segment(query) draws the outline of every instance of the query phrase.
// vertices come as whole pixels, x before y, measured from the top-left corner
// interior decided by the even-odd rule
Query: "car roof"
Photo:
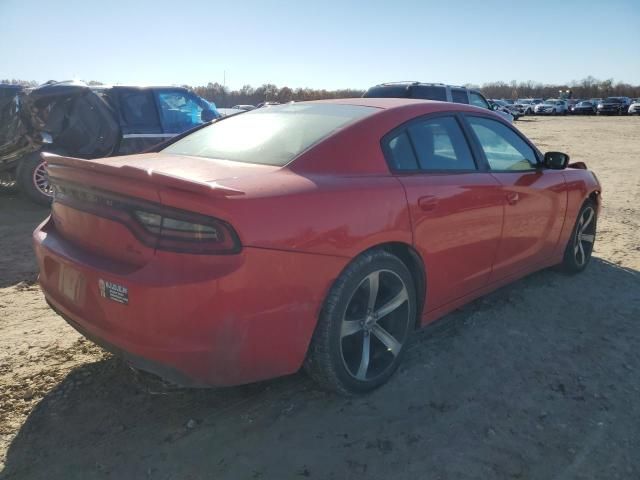
[[[407,105],[420,104],[443,104],[450,105],[454,110],[456,105],[466,105],[447,102],[443,102],[430,100],[406,98],[366,98],[359,97],[355,98],[333,99],[302,102],[297,103],[326,103],[350,105],[361,106],[365,106],[382,109],[389,109]]]

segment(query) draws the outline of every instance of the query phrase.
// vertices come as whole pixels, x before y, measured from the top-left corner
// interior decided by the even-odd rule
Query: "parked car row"
[[[631,99],[628,97],[608,97],[607,98],[573,99],[550,98],[545,100],[541,99],[519,99],[515,101],[501,100],[491,100],[494,102],[504,105],[512,111],[516,111],[521,115],[565,115],[569,114],[586,115],[599,115],[612,114],[616,115],[633,114],[640,114],[640,99]]]

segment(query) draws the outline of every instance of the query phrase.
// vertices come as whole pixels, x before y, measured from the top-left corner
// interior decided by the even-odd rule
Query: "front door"
[[[536,151],[520,134],[511,127],[497,120],[479,116],[466,116],[467,120],[478,142],[481,151],[485,158],[492,176],[499,182],[504,202],[504,224],[502,236],[493,268],[492,280],[498,280],[507,276],[520,274],[533,269],[552,257],[555,251],[565,216],[567,189],[562,171],[542,169]]]
[[[405,188],[414,232],[414,245],[424,260],[427,274],[426,313],[482,287],[488,283],[502,228],[503,206],[500,183],[488,172],[479,170],[457,117],[453,115],[437,115],[417,119],[386,136],[383,143],[390,166]]]

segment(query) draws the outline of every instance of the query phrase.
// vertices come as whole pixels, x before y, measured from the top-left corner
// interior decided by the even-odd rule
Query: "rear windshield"
[[[378,109],[372,107],[336,104],[288,104],[267,108],[263,108],[230,117],[194,132],[164,149],[164,153],[205,157],[251,163],[281,166],[287,164],[302,152],[340,128],[357,120],[375,113]]]
[[[409,98],[410,94],[408,85],[386,85],[384,86],[378,86],[372,87],[366,91],[363,97],[366,98]]]

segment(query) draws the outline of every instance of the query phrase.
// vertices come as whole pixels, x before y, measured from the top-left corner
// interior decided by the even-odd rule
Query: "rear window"
[[[439,101],[447,101],[446,89],[444,86],[422,85],[416,85],[411,87],[411,97],[418,99],[423,99]]]
[[[372,87],[364,93],[364,98],[409,98],[409,90],[408,85],[387,85],[385,86],[378,86]]]
[[[197,156],[251,163],[281,166],[288,163],[305,150],[337,130],[357,120],[375,113],[378,109],[372,107],[334,104],[305,104],[301,103],[258,109],[224,119],[189,135],[169,146],[162,151],[171,154]]]

